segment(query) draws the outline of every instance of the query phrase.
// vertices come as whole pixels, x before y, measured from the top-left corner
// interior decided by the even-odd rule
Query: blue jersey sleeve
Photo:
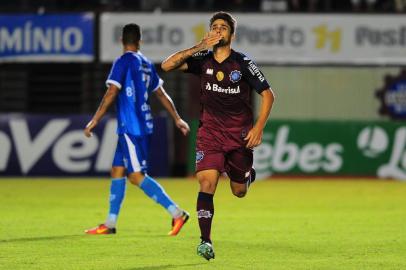
[[[148,90],[149,92],[153,92],[157,90],[157,89],[163,85],[163,81],[159,76],[153,64],[151,64],[151,70],[150,81],[148,86]]]
[[[115,85],[116,86],[120,89],[124,83],[127,70],[127,64],[124,58],[120,57],[115,60],[111,69],[108,77],[106,81],[107,88],[111,84]]]

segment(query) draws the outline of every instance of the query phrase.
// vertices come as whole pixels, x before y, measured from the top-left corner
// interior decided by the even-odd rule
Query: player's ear
[[[234,41],[235,39],[235,34],[234,32],[231,36],[231,40]]]

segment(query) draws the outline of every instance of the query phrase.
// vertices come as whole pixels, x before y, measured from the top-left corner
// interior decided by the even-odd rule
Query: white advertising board
[[[391,64],[406,64],[406,16],[402,15],[301,15],[245,14],[237,13],[232,15],[237,19],[237,31],[235,39],[232,45],[235,50],[243,52],[259,63],[316,64],[370,64],[374,65]],[[111,62],[122,53],[120,43],[121,27],[128,23],[137,23],[142,27],[143,37],[142,52],[152,60],[156,62],[160,62],[172,53],[192,46],[198,42],[208,30],[208,22],[212,14],[208,13],[103,13],[100,18],[100,61],[105,62]]]

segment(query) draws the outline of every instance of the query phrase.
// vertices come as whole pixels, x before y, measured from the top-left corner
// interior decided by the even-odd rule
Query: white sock
[[[109,228],[115,228],[117,220],[117,215],[113,214],[109,214],[107,219],[105,223],[105,225]]]
[[[178,206],[174,205],[172,205],[167,208],[168,211],[174,219],[181,217],[183,213],[183,209],[182,211]]]

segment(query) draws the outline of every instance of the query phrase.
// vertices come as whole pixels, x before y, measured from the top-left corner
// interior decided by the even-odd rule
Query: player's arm
[[[155,94],[161,103],[164,107],[169,113],[175,122],[176,125],[184,135],[188,134],[190,130],[189,126],[179,115],[173,102],[171,98],[162,87],[160,87],[155,91],[154,92]]]
[[[275,97],[273,92],[271,88],[264,90],[260,93],[261,97],[261,104],[258,118],[253,128],[249,131],[247,135],[244,139],[247,143],[246,148],[252,148],[261,144],[262,140],[263,130],[270,114]]]
[[[108,110],[111,105],[115,100],[120,90],[119,89],[116,85],[112,84],[110,84],[97,110],[92,119],[86,126],[84,130],[84,132],[85,136],[90,137],[92,136],[92,131]]]
[[[171,55],[166,59],[162,62],[161,67],[165,72],[171,71],[177,69],[183,71],[187,70],[188,66],[186,62],[187,59],[196,53],[209,49],[220,41],[222,37],[218,34],[208,33],[199,43],[192,47],[175,53]]]

